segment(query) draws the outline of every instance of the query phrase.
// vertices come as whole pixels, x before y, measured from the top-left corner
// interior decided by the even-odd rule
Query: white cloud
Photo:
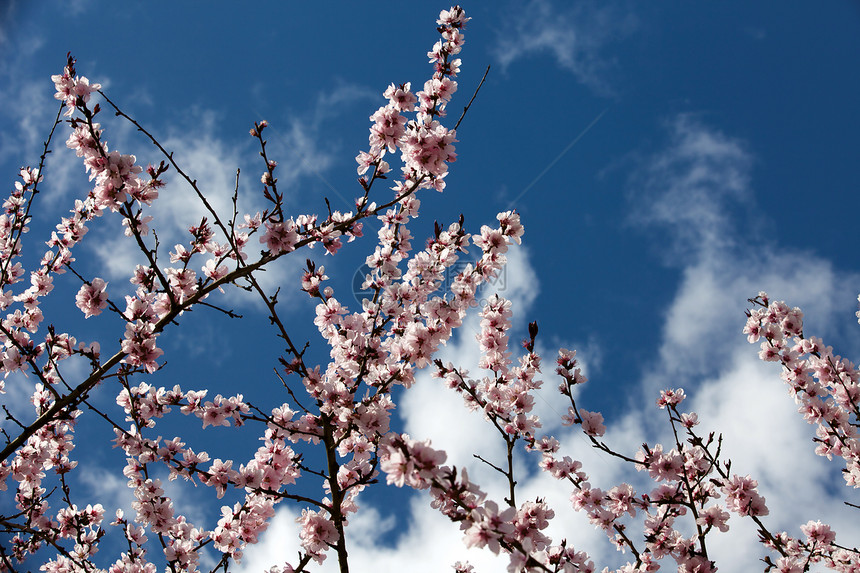
[[[547,53],[554,58],[558,65],[572,73],[582,83],[599,93],[611,93],[611,88],[605,76],[612,64],[600,53],[605,45],[629,34],[638,25],[635,16],[628,10],[613,4],[590,2],[562,3],[545,0],[533,0],[526,4],[514,4],[507,19],[510,24],[500,30],[494,52],[496,58],[505,70],[515,61],[534,55]]]
[[[693,115],[681,114],[666,124],[671,138],[666,148],[650,157],[644,167],[633,175],[633,209],[629,219],[633,225],[662,226],[668,229],[669,238],[666,259],[683,263],[703,259],[711,253],[723,252],[737,240],[732,228],[728,206],[743,205],[752,195],[749,180],[753,159],[743,142],[706,127]]]
[[[282,567],[288,562],[295,566],[300,549],[298,535],[299,530],[295,520],[299,515],[283,503],[276,507],[276,514],[269,523],[268,529],[262,535],[258,544],[247,547],[240,562],[235,569],[240,573],[258,573],[262,571],[267,571],[274,566]]]
[[[0,151],[7,165],[15,167],[15,175],[19,166],[38,167],[40,156],[44,149],[43,144],[48,136],[59,109],[59,102],[53,98],[53,89],[48,76],[35,78],[23,71],[30,63],[20,54],[18,59],[9,63],[0,75],[4,80],[0,85],[0,97],[5,102],[0,112]],[[65,216],[73,205],[68,199],[71,190],[73,197],[84,196],[89,185],[82,163],[65,144],[68,134],[65,127],[61,126],[56,129],[42,173],[46,178],[38,187],[44,194],[34,200],[41,210],[52,217]],[[57,197],[63,197],[65,201],[58,201]],[[49,194],[54,200],[46,199]]]
[[[507,559],[497,557],[487,551],[466,548],[461,539],[462,535],[458,528],[435,510],[429,507],[429,501],[424,495],[413,496],[410,505],[410,518],[408,528],[399,538],[393,547],[381,547],[377,544],[371,545],[366,541],[379,541],[375,539],[364,539],[365,543],[356,544],[350,552],[351,558],[351,567],[354,560],[356,570],[365,571],[371,570],[388,573],[402,572],[407,563],[409,570],[418,573],[434,573],[440,571],[450,571],[453,564],[457,561],[470,561],[478,570],[485,571],[499,570],[507,564]],[[375,513],[371,511],[370,518],[353,524],[356,531],[372,531],[377,527],[372,519]],[[380,537],[387,532],[379,531]]]
[[[135,500],[134,491],[128,485],[128,479],[114,472],[107,471],[101,467],[87,466],[81,467],[77,475],[81,483],[87,486],[90,492],[94,494],[93,498],[103,505],[107,522],[112,521],[116,510],[122,510],[126,519],[132,520],[136,514],[132,504]]]
[[[175,130],[160,143],[173,154],[181,169],[192,179],[216,213],[225,221],[229,221],[232,211],[232,198],[236,184],[237,169],[246,163],[245,159],[253,154],[249,143],[241,140],[228,142],[218,137],[216,131],[219,118],[214,111],[196,112],[195,128],[188,130]],[[163,229],[168,225],[167,232],[186,234],[189,226],[200,222],[201,217],[207,217],[211,224],[213,219],[191,186],[172,167],[166,174],[170,184],[160,194],[152,213]],[[240,180],[240,192],[248,187],[256,189],[257,176],[249,181]]]
[[[19,428],[18,424],[9,417],[12,416],[21,423],[26,423],[37,416],[32,401],[32,396],[35,384],[38,382],[32,374],[25,375],[20,372],[16,372],[4,378],[4,392],[1,396],[3,405],[10,411],[0,419],[0,429],[6,431],[15,436]]]
[[[678,385],[715,373],[725,364],[720,359],[747,345],[740,333],[749,299],[763,289],[772,296],[804,309],[810,317],[818,335],[825,335],[836,330],[828,327],[845,317],[845,303],[854,304],[858,276],[854,273],[838,272],[829,261],[811,253],[781,249],[743,229],[749,219],[756,217],[750,174],[753,159],[743,142],[707,127],[690,115],[680,115],[668,124],[671,137],[667,148],[651,157],[646,167],[637,173],[633,185],[634,223],[645,226],[646,232],[668,231],[660,245],[665,263],[681,267],[682,276],[675,299],[667,309],[659,358],[646,379],[646,387],[653,392],[658,380],[671,380]]]
[[[383,96],[383,90],[373,89],[363,85],[341,82],[329,90],[320,92],[317,98],[314,113],[314,128],[320,125],[323,121],[338,116],[344,106],[358,102],[365,102],[376,103],[381,106],[387,104],[387,100]]]
[[[346,530],[350,569],[358,571],[373,571],[381,573],[398,573],[407,564],[410,571],[418,573],[432,573],[449,570],[457,560],[469,560],[482,571],[503,570],[508,561],[481,550],[468,550],[461,541],[459,530],[437,511],[430,508],[427,498],[419,495],[412,498],[409,509],[410,518],[406,530],[392,531],[392,521],[382,517],[374,507],[362,507],[358,513],[350,518],[350,524]],[[287,507],[280,506],[261,542],[246,549],[241,563],[236,569],[241,573],[250,573],[267,570],[274,565],[283,566],[286,561],[295,566],[300,548],[298,541],[299,526],[294,522],[298,513]],[[326,573],[339,571],[336,554],[332,549],[323,565],[315,568]],[[395,544],[385,539],[397,535]]]
[[[278,167],[276,173],[280,190],[284,193],[288,206],[304,211],[310,207],[324,209],[321,199],[314,205],[308,205],[308,196],[297,187],[312,177],[320,178],[326,186],[330,185],[321,175],[333,165],[334,157],[331,148],[323,148],[318,131],[319,127],[316,122],[309,122],[302,118],[293,117],[283,126],[271,126],[266,133],[268,142],[267,153],[271,159],[278,161]],[[252,166],[254,189],[258,187],[256,183],[264,168],[263,162],[257,160]],[[340,206],[341,210],[354,205],[351,196],[347,196],[348,205]],[[339,205],[333,204],[333,209],[337,209]]]
[[[831,262],[811,253],[788,250],[759,239],[754,243],[742,230],[745,211],[754,207],[750,171],[753,160],[744,143],[710,128],[686,114],[668,124],[673,135],[667,149],[654,155],[646,169],[639,173],[641,185],[635,186],[637,212],[645,221],[669,228],[668,259],[682,267],[682,277],[674,300],[667,309],[658,359],[648,366],[641,391],[650,403],[658,388],[684,386],[692,397],[690,407],[699,413],[703,433],[711,429],[723,434],[723,454],[733,461],[732,471],[756,478],[772,512],[764,521],[775,530],[799,536],[798,526],[813,518],[840,525],[841,539],[856,538],[860,530],[841,504],[846,494],[837,462],[831,463],[813,454],[812,429],[801,419],[779,376],[779,366],[758,361],[758,347],[749,344],[741,333],[747,299],[762,290],[807,312],[806,333],[829,337],[840,331],[838,324],[851,321],[858,273],[835,270]],[[729,534],[716,536],[710,546],[721,567],[731,570],[750,570],[760,567],[758,560],[765,554],[751,525],[734,516]]]

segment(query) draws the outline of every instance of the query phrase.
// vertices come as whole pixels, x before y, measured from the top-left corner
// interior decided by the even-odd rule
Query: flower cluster
[[[602,415],[577,406],[575,387],[585,382],[574,351],[560,350],[556,372],[564,379],[558,390],[571,402],[564,422],[579,425],[595,447],[635,465],[636,469],[647,473],[656,484],[648,493],[639,493],[629,484],[623,483],[606,490],[592,485],[580,462],[559,454],[559,441],[551,436],[537,437],[538,420],[526,424],[523,417],[533,401],[532,391],[541,385],[539,380],[525,385],[541,362],[533,352],[537,326],[530,325],[530,339],[523,342],[528,353],[520,359],[521,366],[508,372],[510,361],[505,333],[510,328],[508,307],[498,298],[490,298],[482,312],[482,332],[477,336],[484,356],[480,365],[494,374],[477,382],[469,380],[464,372],[437,362],[438,375],[464,396],[467,407],[481,410],[509,445],[521,438],[529,450],[541,453],[541,468],[557,479],[571,483],[571,507],[582,512],[620,548],[631,552],[636,559],[617,571],[657,571],[661,559],[674,559],[680,571],[716,571],[716,565],[708,553],[705,539],[713,532],[728,532],[730,514],[755,521],[763,543],[777,558],[765,557],[764,562],[777,571],[803,571],[809,563],[821,563],[833,570],[849,571],[858,566],[860,554],[836,544],[833,530],[819,522],[810,522],[800,528],[806,540],[794,538],[783,532],[771,532],[762,519],[770,513],[753,477],[730,473],[730,462],[720,460],[720,440],[711,434],[704,438],[695,432],[699,422],[697,414],[679,410],[685,399],[684,389],[663,390],[656,405],[667,411],[676,441],[672,448],[646,444],[631,458],[597,439],[605,434]],[[514,502],[514,474],[494,465],[511,482],[511,496],[505,499],[509,507],[502,509],[454,469],[441,465],[445,458],[439,451],[435,468],[427,462],[418,474],[415,459],[434,459],[420,453],[429,446],[405,437],[388,452],[390,462],[382,465],[392,483],[431,489],[435,506],[465,530],[465,544],[509,553],[511,571],[593,571],[585,555],[574,551],[559,558],[557,548],[567,547],[566,541],[556,546],[540,535],[541,526],[528,528],[538,541],[515,536],[522,511]],[[818,452],[827,455],[829,444],[841,444],[851,450],[856,407],[854,367],[815,341],[807,350],[822,353],[829,369],[814,361],[819,371],[829,375],[831,398],[829,424],[819,424]],[[791,363],[801,354],[802,315],[779,302],[752,313],[745,332],[752,338],[764,337],[761,358]],[[777,326],[798,338],[792,352],[786,360]],[[643,540],[638,542],[630,533],[634,517],[644,523]],[[811,369],[803,388],[809,388],[817,370]],[[783,377],[795,381],[799,372],[788,372],[786,367]],[[800,412],[809,418],[810,406],[801,406]],[[850,468],[845,470],[847,483],[853,485]],[[847,427],[832,422],[848,419]]]
[[[431,185],[441,191],[444,187],[443,179],[447,173],[447,164],[456,160],[455,146],[456,134],[441,124],[436,118],[445,116],[446,106],[457,89],[457,83],[454,79],[460,71],[461,59],[450,59],[461,51],[464,41],[463,29],[468,19],[461,7],[455,7],[448,11],[443,11],[438,20],[442,37],[428,55],[435,68],[433,76],[424,85],[424,89],[413,95],[410,83],[391,85],[383,94],[390,102],[375,112],[370,118],[374,123],[371,129],[369,141],[370,151],[360,153],[356,158],[359,176],[365,174],[371,166],[375,167],[374,176],[384,176],[391,168],[383,159],[386,151],[393,152],[400,147],[404,177],[417,181],[430,179],[425,185]],[[403,113],[416,112],[415,119],[409,122]]]
[[[439,224],[423,248],[414,249],[410,222],[419,215],[421,189],[444,189],[449,164],[455,160],[456,127],[442,125],[456,85],[467,17],[458,5],[438,15],[439,39],[428,54],[434,73],[416,93],[410,83],[392,84],[383,92],[387,103],[370,116],[369,146],[357,156],[360,191],[353,212],[289,215],[278,187],[278,163],[267,156],[266,121],[256,122],[249,133],[258,141],[265,166],[259,179],[267,209],[256,213],[228,213],[214,211],[200,187],[164,152],[166,162],[144,169],[133,155],[109,150],[93,99],[101,87],[76,74],[74,59],[54,79],[58,99],[71,132],[66,144],[81,160],[94,186],[51,231],[47,251],[29,274],[21,256],[50,141],[37,168],[24,168],[0,215],[0,334],[4,383],[26,384],[23,375],[32,375],[30,418],[17,419],[8,408],[0,467],[0,491],[10,491],[10,515],[0,515],[0,573],[40,558],[45,572],[95,571],[100,541],[112,531],[124,548],[107,569],[112,572],[197,571],[215,555],[214,570],[225,569],[267,530],[280,502],[296,503],[299,561],[271,571],[300,571],[335,554],[343,571],[348,565],[346,530],[365,489],[378,482],[425,491],[431,506],[459,526],[465,546],[508,556],[510,572],[596,572],[594,560],[564,539],[551,539],[550,525],[560,511],[542,498],[518,499],[519,457],[535,460],[541,471],[570,488],[569,503],[631,558],[618,572],[654,572],[671,559],[681,572],[716,572],[706,539],[729,529],[731,519],[752,521],[768,554],[763,560],[768,571],[801,572],[817,565],[844,572],[860,570],[860,552],[837,543],[835,531],[817,520],[800,525],[798,537],[769,530],[767,502],[754,477],[734,472],[715,433],[700,434],[697,413],[682,410],[687,394],[680,388],[663,390],[655,404],[667,417],[671,438],[627,454],[609,444],[605,416],[581,407],[580,386],[588,382],[574,350],[560,349],[555,364],[564,426],[579,426],[590,445],[634,467],[645,486],[594,484],[580,461],[564,453],[559,438],[544,434],[535,407],[543,361],[536,350],[538,323],[530,323],[520,356],[509,347],[513,315],[510,300],[480,290],[499,275],[511,247],[521,242],[523,227],[516,211],[498,213],[496,223],[470,235],[463,219]],[[218,306],[216,293],[234,285],[259,295],[285,353],[276,372],[286,395],[269,405],[252,404],[245,396],[158,386],[142,380],[162,367],[158,338],[188,311],[212,306],[234,319],[239,315]],[[816,452],[843,460],[846,484],[860,488],[860,372],[817,338],[803,336],[803,313],[759,294],[744,331],[750,342],[761,342],[761,360],[777,362],[803,417],[816,426]],[[426,440],[399,432],[392,410],[423,367],[461,397],[466,409],[480,412],[506,448],[504,464],[478,457],[508,482],[504,499],[492,499],[465,469],[446,464],[449,457]],[[276,259],[319,244],[328,256],[363,235],[363,218],[376,217],[380,224],[362,288],[368,295],[352,310],[335,292],[323,267],[309,259],[299,286],[315,303],[314,323],[329,352],[327,364],[312,364],[308,346],[295,343],[279,311],[277,292],[268,294],[257,277]],[[108,525],[102,504],[84,503],[73,489],[75,432],[80,417],[87,415],[112,429],[113,442],[126,461],[121,471],[133,495],[133,519],[119,511]],[[102,277],[84,278],[73,253],[92,225],[111,221],[133,242],[143,260],[130,275],[133,292],[113,301]],[[187,242],[161,247],[151,211],[168,168],[187,181],[207,212],[187,228]],[[86,343],[43,323],[42,304],[62,274],[75,284],[75,304],[87,319],[120,324],[114,340]],[[478,376],[435,358],[479,303]],[[220,439],[203,450],[177,419],[193,422],[201,433],[249,431],[257,449],[240,459],[224,456]],[[201,486],[222,508],[214,523],[194,523],[175,501],[173,490],[187,483]],[[401,167],[388,200],[378,198],[374,185],[393,176],[389,160],[399,151]],[[164,151],[146,130],[101,93],[104,101]],[[116,393],[115,405],[92,399],[111,389]],[[316,494],[295,487],[299,479],[317,484]],[[473,571],[469,563],[457,562],[455,572]],[[71,356],[90,368],[66,367]],[[254,234],[262,251],[248,248]]]
[[[328,216],[285,214],[276,174],[277,162],[266,157],[265,121],[256,123],[250,134],[259,140],[266,168],[260,179],[271,210],[224,219],[212,210],[199,188],[166,153],[166,162],[143,169],[134,156],[109,149],[103,126],[94,120],[102,108],[91,103],[101,86],[77,75],[73,58],[54,80],[71,132],[66,143],[82,161],[94,187],[55,228],[39,269],[30,274],[30,287],[15,295],[7,289],[26,274],[18,258],[42,167],[23,170],[0,222],[3,256],[2,309],[21,303],[2,323],[4,373],[27,369],[39,377],[32,399],[38,417],[17,440],[8,440],[6,459],[0,465],[0,484],[5,490],[9,478],[17,483],[19,507],[28,525],[13,537],[14,557],[21,561],[48,542],[59,552],[45,570],[90,569],[89,558],[105,532],[94,519],[82,519],[71,502],[50,518],[49,491],[41,485],[49,468],[61,476],[76,466],[67,456],[73,447],[72,430],[79,406],[105,377],[116,376],[122,387],[116,401],[125,413],[124,423],[112,422],[116,444],[127,456],[124,474],[134,492],[135,526],[119,515],[111,525],[122,529],[130,547],[113,565],[113,571],[152,571],[145,547],[148,532],[157,536],[171,570],[196,570],[201,548],[209,544],[228,558],[238,559],[245,544],[255,543],[283,498],[316,504],[300,518],[305,558],[321,561],[333,546],[343,555],[343,529],[348,514],[356,510],[355,497],[376,476],[378,443],[389,431],[392,386],[411,384],[414,374],[452,334],[472,304],[477,287],[503,266],[505,242],[485,246],[481,259],[459,275],[453,300],[434,293],[443,285],[442,275],[470,244],[462,220],[439,232],[427,248],[413,258],[406,221],[417,216],[420,203],[414,195],[419,188],[443,189],[447,164],[455,159],[453,133],[438,122],[455,90],[460,61],[452,58],[462,47],[463,10],[457,7],[440,15],[441,40],[433,49],[434,72],[423,91],[413,94],[408,83],[385,91],[389,104],[373,115],[368,157],[375,168],[353,213],[329,212]],[[299,374],[315,408],[296,412],[285,404],[266,412],[247,404],[240,395],[206,401],[206,391],[184,391],[130,383],[131,377],[156,371],[164,352],[156,343],[163,330],[214,291],[241,279],[263,296],[277,324],[275,298],[266,296],[252,273],[291,251],[321,243],[326,254],[335,254],[345,242],[362,236],[362,218],[375,215],[383,221],[377,252],[371,256],[375,301],[352,315],[321,284],[327,277],[312,265],[302,284],[310,296],[320,299],[317,324],[333,351],[329,368],[309,367],[282,331],[292,356],[285,371]],[[125,236],[134,241],[148,263],[137,266],[129,280],[136,290],[120,305],[109,297],[106,281],[99,277],[86,279],[75,270],[73,250],[96,220],[110,213],[119,218]],[[109,312],[123,322],[124,336],[114,355],[103,360],[100,344],[78,344],[74,337],[49,329],[41,345],[31,341],[43,319],[38,303],[53,289],[53,278],[70,270],[82,281],[75,302],[86,319]],[[250,461],[240,464],[191,449],[181,437],[166,439],[147,435],[176,408],[200,419],[203,427],[244,426],[249,420],[265,422],[264,444]],[[190,242],[172,247],[169,266],[160,263],[158,240],[150,240],[154,219],[147,211],[158,198],[163,175],[171,166],[191,185],[210,214],[189,228]],[[171,480],[180,477],[212,487],[218,499],[244,488],[245,499],[225,508],[212,530],[196,526],[178,512],[160,479],[152,475],[153,464],[166,466]],[[321,472],[326,497],[317,501],[290,493],[285,489],[301,475],[300,456],[288,443],[321,444],[336,455]],[[383,155],[401,150],[403,179],[393,185],[396,198],[379,206],[369,199],[372,185],[391,170]],[[66,392],[54,387],[61,380],[60,362],[76,354],[89,360],[93,372]],[[77,544],[72,551],[56,543],[50,531],[57,527]],[[245,249],[254,233],[265,249],[255,261]],[[507,235],[517,240],[522,231],[514,214],[507,214]],[[109,106],[157,143],[144,129],[102,94]],[[10,566],[5,553],[0,550],[0,570]],[[409,269],[404,275],[397,266],[408,259]],[[410,122],[402,113],[415,113]]]
[[[816,426],[816,453],[829,459],[840,456],[845,462],[843,476],[847,484],[860,489],[860,438],[857,433],[860,422],[860,373],[852,362],[833,353],[833,349],[815,337],[805,337],[803,331],[803,315],[799,308],[790,308],[783,302],[770,302],[766,293],[760,293],[754,300],[758,307],[751,310],[743,331],[751,343],[760,342],[760,358],[765,361],[781,363],[782,367],[781,376],[798,405],[798,411],[807,422]]]

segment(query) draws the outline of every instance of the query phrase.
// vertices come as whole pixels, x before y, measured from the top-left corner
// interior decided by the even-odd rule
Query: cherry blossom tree
[[[707,540],[729,528],[732,519],[753,521],[761,541],[763,570],[793,573],[823,567],[837,571],[860,571],[859,551],[820,521],[800,525],[801,538],[771,529],[767,504],[754,476],[735,473],[718,434],[699,431],[698,415],[684,409],[684,389],[666,389],[655,399],[673,439],[628,452],[607,442],[603,414],[583,408],[577,388],[587,382],[574,350],[560,349],[551,368],[537,353],[538,324],[531,323],[521,352],[510,348],[511,302],[496,294],[479,304],[481,373],[476,377],[436,356],[479,301],[479,289],[502,270],[509,247],[520,242],[524,230],[517,212],[498,213],[496,224],[468,233],[462,217],[439,225],[422,250],[413,247],[409,223],[418,216],[424,190],[444,191],[449,164],[456,160],[457,129],[475,97],[456,122],[449,119],[468,17],[459,6],[441,12],[436,23],[440,37],[428,54],[434,71],[418,92],[408,83],[390,85],[383,93],[386,103],[372,115],[368,148],[358,153],[358,194],[351,212],[289,213],[278,185],[278,163],[267,154],[267,121],[257,121],[249,132],[261,149],[263,211],[241,212],[236,184],[232,212],[219,212],[176,157],[95,83],[79,75],[71,55],[63,72],[53,77],[60,106],[37,166],[23,168],[0,216],[0,291],[3,382],[0,391],[26,388],[33,404],[29,417],[16,416],[4,405],[8,420],[0,457],[0,487],[15,509],[0,516],[0,570],[87,571],[227,571],[265,531],[281,502],[297,508],[301,553],[290,563],[272,563],[273,571],[306,571],[332,558],[343,572],[350,570],[346,529],[360,508],[360,492],[380,482],[425,491],[431,505],[462,531],[464,544],[509,557],[509,571],[590,572],[599,569],[575,538],[552,539],[545,533],[556,512],[543,498],[521,499],[514,460],[526,460],[570,489],[570,503],[630,558],[618,571],[717,571]],[[759,358],[776,364],[804,419],[816,427],[815,453],[842,462],[846,486],[860,487],[860,392],[857,368],[816,337],[804,335],[802,312],[761,293],[753,299],[743,333],[761,348]],[[222,305],[224,289],[244,289],[258,297],[284,350],[272,382],[283,385],[283,397],[266,404],[249,402],[240,394],[210,396],[208,388],[163,387],[150,383],[167,358],[158,341],[162,334],[185,326],[187,312],[197,309],[237,316]],[[423,369],[462,397],[466,409],[480,411],[507,451],[506,460],[483,460],[508,483],[508,495],[496,500],[422,436],[411,436],[392,428],[392,411]],[[315,326],[329,349],[330,362],[316,365],[290,331],[277,297],[259,277],[276,261],[316,247],[335,256],[345,243],[362,238],[365,219],[381,223],[362,289],[370,294],[353,310],[327,284],[326,269],[308,259],[298,288],[316,302]],[[81,422],[101,424],[127,460],[120,472],[134,495],[134,515],[106,515],[103,505],[74,491],[76,429]],[[535,393],[545,382],[556,384],[567,409],[562,423],[579,427],[592,446],[648,474],[653,486],[639,491],[625,482],[605,490],[591,484],[584,464],[567,455],[534,412]],[[60,136],[81,160],[93,186],[43,240],[27,234],[44,198],[39,184],[51,173],[50,150]],[[119,227],[144,260],[129,277],[134,292],[120,299],[102,277],[86,275],[76,260],[89,229],[98,225]],[[158,221],[151,213],[170,176],[191,186],[207,215],[189,227],[185,242],[166,247],[158,241]],[[183,437],[163,438],[163,427],[174,418],[196,419],[199,425],[254,432],[261,444],[241,458],[215,459]],[[57,329],[46,314],[48,297],[70,289],[85,319],[111,319],[117,333],[97,341]],[[171,481],[211,487],[213,505],[224,503],[217,523],[198,523],[180,512],[156,472],[165,468]],[[111,114],[136,127],[162,155],[159,164],[142,167],[135,156],[110,149],[102,117]],[[116,408],[98,407],[91,398],[98,394],[115,396]],[[460,268],[472,245],[481,254]],[[469,563],[457,562],[454,571],[472,571]]]

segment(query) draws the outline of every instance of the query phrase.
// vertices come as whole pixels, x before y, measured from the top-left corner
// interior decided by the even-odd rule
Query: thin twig
[[[462,113],[460,117],[456,123],[453,129],[456,131],[469,109],[475,99],[483,84],[490,70],[490,65],[488,65],[486,70],[483,76],[469,102],[464,108]]]

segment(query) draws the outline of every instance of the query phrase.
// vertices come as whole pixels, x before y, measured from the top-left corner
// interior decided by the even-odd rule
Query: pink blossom
[[[291,219],[281,222],[275,222],[267,221],[265,224],[266,231],[260,238],[260,242],[265,244],[272,254],[276,255],[292,251],[299,238],[296,229],[295,223]]]
[[[391,84],[385,91],[383,95],[390,100],[390,104],[398,111],[403,112],[410,112],[414,111],[417,99],[411,91],[411,83],[407,82],[398,86]]]
[[[815,543],[819,545],[828,545],[834,542],[835,538],[835,534],[828,525],[824,524],[820,521],[808,521],[805,525],[801,526],[801,530],[807,537],[809,543]]]
[[[228,268],[224,265],[218,265],[218,260],[214,258],[208,260],[205,265],[201,269],[206,277],[214,281],[216,281],[228,274]]]
[[[338,535],[334,523],[316,511],[303,509],[302,514],[297,520],[301,525],[300,537],[302,546],[318,563],[322,563],[326,557],[324,553],[330,545],[334,544],[338,540]]]
[[[685,394],[683,389],[668,389],[661,391],[660,397],[657,401],[657,406],[663,409],[668,406],[673,406],[677,407],[685,398]]]
[[[606,428],[603,423],[603,417],[601,413],[597,412],[590,412],[580,408],[579,413],[583,430],[587,435],[595,437],[603,436],[606,432]]]
[[[150,373],[158,369],[156,361],[163,353],[162,349],[157,348],[155,339],[158,335],[154,332],[154,326],[150,323],[144,323],[139,320],[134,323],[129,323],[126,327],[126,335],[121,345],[122,351],[127,354],[123,361],[133,366],[142,366]]]
[[[722,532],[728,531],[729,527],[727,523],[730,515],[720,507],[716,505],[714,505],[699,511],[699,516],[696,521],[700,525],[706,527],[716,527]]]
[[[101,314],[102,310],[107,307],[107,294],[105,291],[107,283],[99,278],[95,278],[88,284],[83,285],[76,296],[76,304],[81,311],[84,312],[85,318]]]
[[[722,490],[726,496],[727,507],[742,516],[749,515],[760,516],[767,515],[769,512],[765,504],[765,500],[757,491],[758,482],[749,476],[742,476],[734,475],[723,483]]]
[[[66,115],[71,116],[77,104],[79,98],[84,104],[89,101],[92,92],[101,89],[101,85],[96,83],[90,84],[89,80],[85,77],[73,77],[74,73],[73,69],[70,65],[65,68],[63,74],[50,76],[54,83],[56,91],[55,96],[56,99],[63,100],[68,108]]]

